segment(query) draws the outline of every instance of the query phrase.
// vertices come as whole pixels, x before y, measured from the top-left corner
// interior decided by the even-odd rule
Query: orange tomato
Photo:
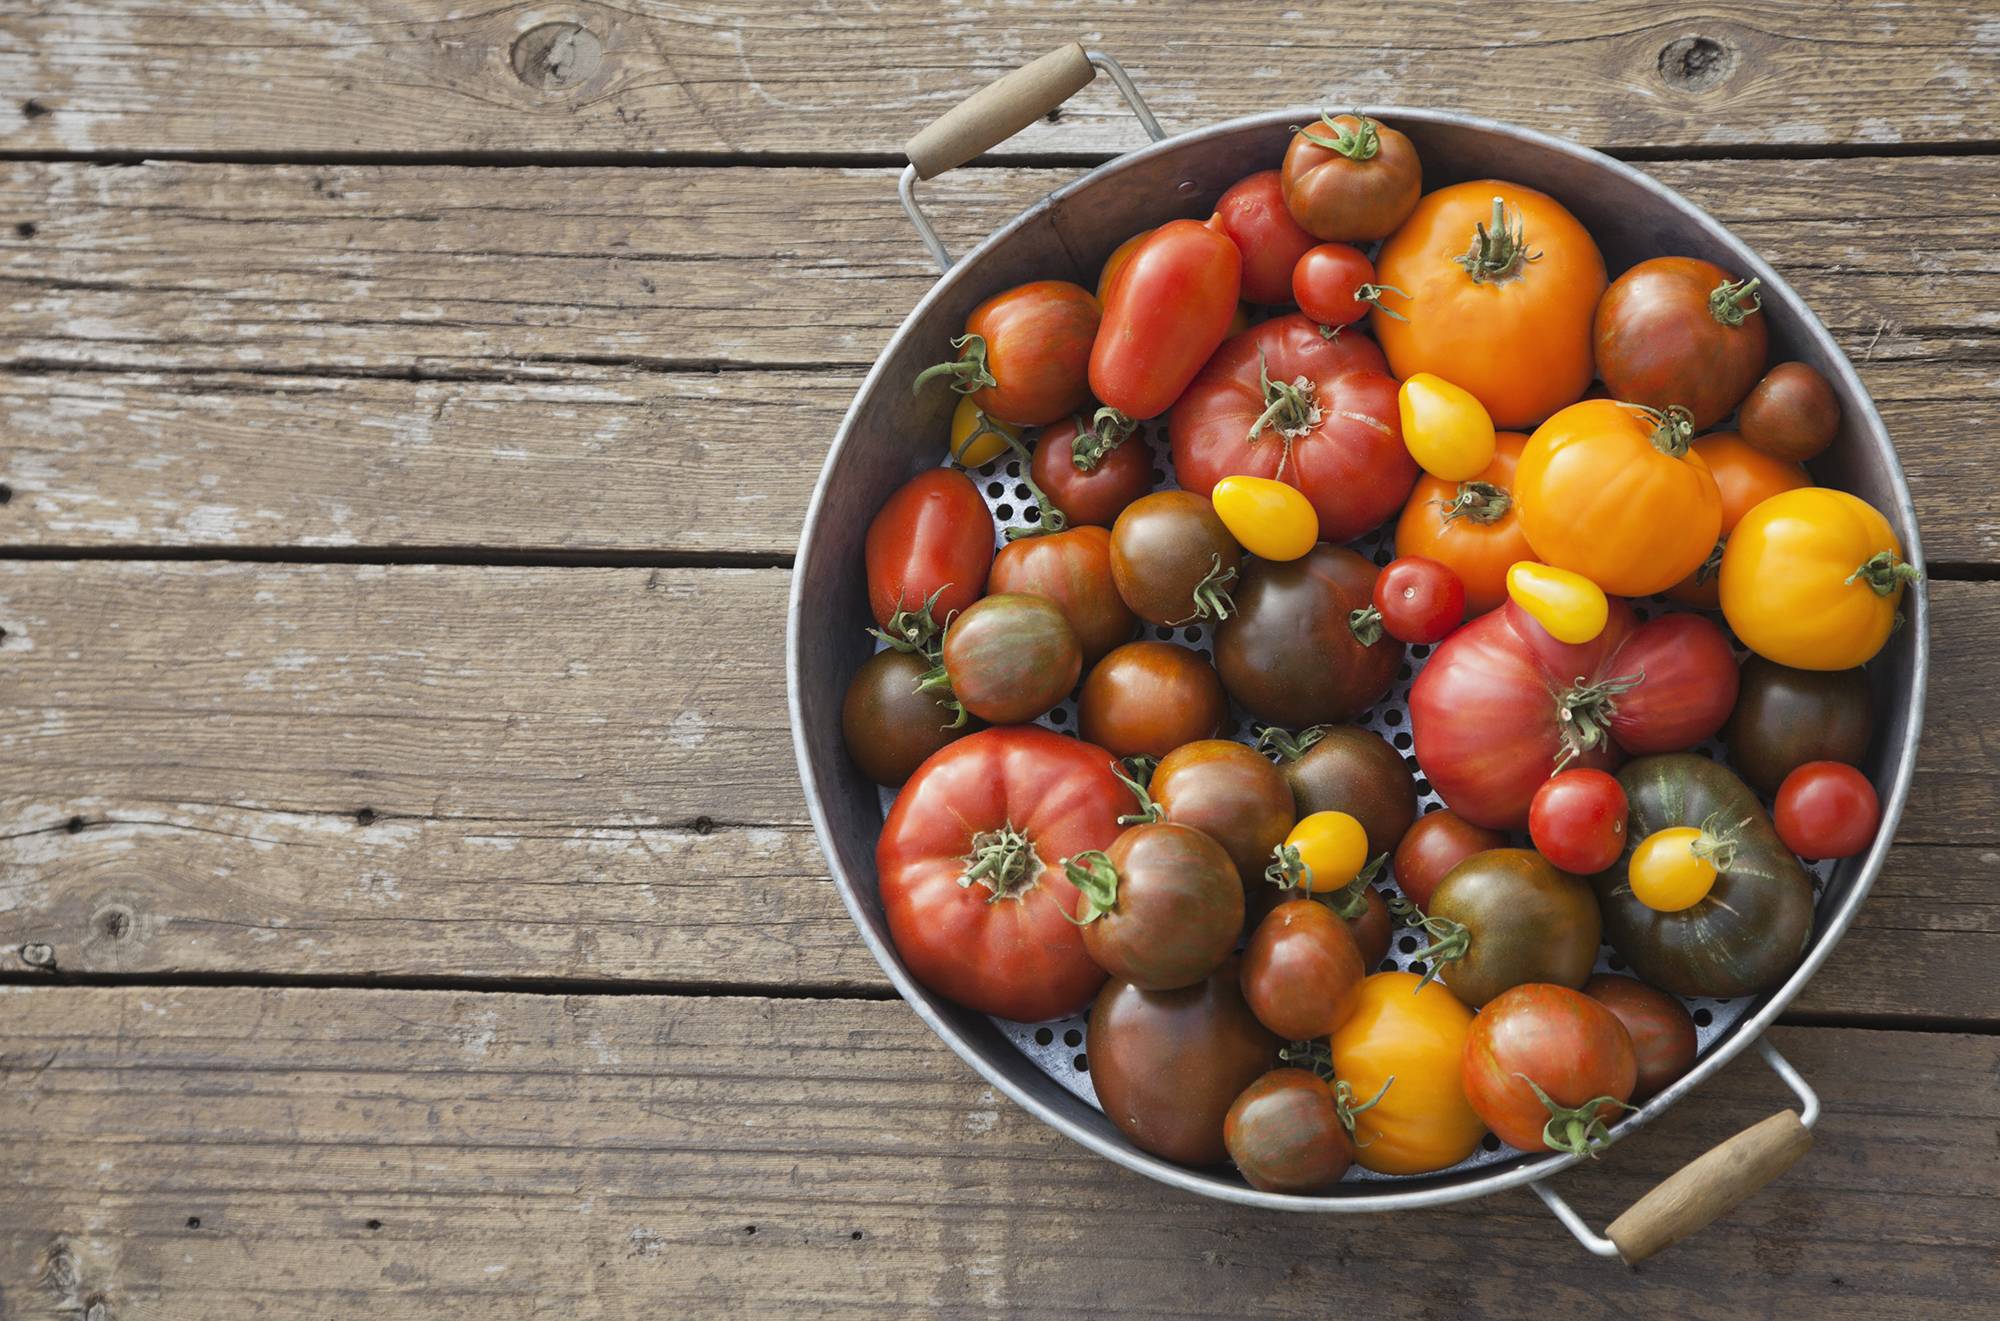
[[[1407,298],[1386,291],[1372,316],[1372,328],[1397,378],[1432,371],[1473,393],[1501,428],[1526,428],[1582,397],[1594,374],[1592,331],[1597,304],[1607,285],[1603,258],[1586,229],[1553,198],[1517,184],[1487,180],[1454,185],[1426,195],[1400,229],[1385,242],[1377,259],[1376,284],[1408,291]]]
[[[1721,536],[1725,540],[1748,511],[1772,495],[1813,484],[1800,464],[1773,456],[1748,444],[1736,432],[1715,432],[1695,440],[1691,447],[1707,464],[1720,492]],[[1706,609],[1720,609],[1718,574],[1722,547],[1719,543],[1701,567],[1667,591],[1671,598]]]
[[[1695,571],[1711,553],[1721,529],[1720,492],[1704,458],[1689,447],[1684,414],[1664,414],[1611,400],[1587,400],[1563,409],[1536,430],[1522,454],[1515,482],[1522,529],[1538,560],[1588,577],[1610,594],[1637,597],[1661,592]]]
[[[1374,974],[1363,980],[1356,1009],[1329,1040],[1335,1074],[1358,1097],[1382,1096],[1379,1102],[1355,1116],[1356,1161],[1366,1169],[1387,1174],[1418,1174],[1446,1168],[1470,1156],[1487,1130],[1464,1094],[1462,1060],[1473,1020],[1472,1012],[1438,982],[1422,985],[1416,974],[1397,971]]]
[[[1467,618],[1498,608],[1507,598],[1506,575],[1511,564],[1535,557],[1522,530],[1512,491],[1518,462],[1529,437],[1516,432],[1497,433],[1494,458],[1469,482],[1451,482],[1426,474],[1419,477],[1395,528],[1397,557],[1419,556],[1443,563],[1457,574],[1465,586]]]

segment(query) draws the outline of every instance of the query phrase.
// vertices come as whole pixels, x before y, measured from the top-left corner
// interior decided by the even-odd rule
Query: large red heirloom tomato
[[[1388,375],[1381,351],[1368,337],[1351,331],[1328,339],[1311,319],[1294,313],[1267,321],[1224,342],[1172,409],[1169,430],[1175,474],[1181,487],[1206,496],[1223,477],[1242,474],[1282,480],[1305,494],[1317,512],[1321,540],[1342,543],[1378,525],[1400,510],[1420,471],[1402,440],[1396,381]]]
[[[951,744],[922,764],[899,794],[883,826],[876,857],[880,896],[897,951],[922,984],[974,1010],[1020,1021],[1040,1021],[1079,1013],[1089,1002],[1106,976],[1090,957],[1074,921],[1079,896],[1064,874],[1063,858],[1109,847],[1123,831],[1116,818],[1131,807],[1131,796],[1104,750],[1036,726],[984,730]]]
[[[1560,643],[1513,602],[1464,626],[1439,646],[1411,687],[1410,706],[1414,753],[1435,790],[1456,814],[1475,825],[1498,830],[1524,830],[1535,791],[1559,768],[1614,769],[1625,755],[1690,749],[1720,730],[1734,704],[1738,684],[1728,640],[1714,624],[1697,614],[1670,614],[1641,625],[1626,602],[1611,597],[1608,622],[1599,636],[1581,645]]]

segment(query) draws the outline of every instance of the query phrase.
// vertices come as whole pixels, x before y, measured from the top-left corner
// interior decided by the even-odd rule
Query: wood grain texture
[[[22,945],[47,944],[60,970],[104,973],[607,979],[654,985],[814,988],[881,993],[887,985],[853,932],[813,840],[793,768],[778,644],[787,576],[782,570],[628,570],[19,562],[0,566],[0,656],[14,681],[0,701],[0,954],[18,971]],[[1839,950],[1795,1005],[1803,1012],[2000,1020],[2000,902],[1993,897],[2000,836],[1986,807],[2000,791],[1991,719],[1942,715],[1992,710],[1983,664],[2000,638],[2000,583],[1934,585],[1938,628],[1932,719],[1899,849]]]
[[[0,1276],[11,1318],[75,1318],[99,1300],[111,1317],[210,1318],[225,1297],[283,1316],[486,1317],[1053,1315],[1546,1316],[1552,1301],[1585,1316],[1613,1289],[1623,1313],[1646,1316],[1982,1317],[2000,1281],[2000,1163],[1993,1148],[2000,1046],[1993,1037],[1779,1028],[1775,1041],[1826,1096],[1816,1150],[1782,1179],[1715,1226],[1632,1274],[1586,1256],[1532,1197],[1519,1191],[1449,1208],[1351,1221],[1237,1209],[1171,1192],[1087,1154],[982,1084],[899,1003],[562,997],[354,991],[16,988],[0,1002],[0,1048],[12,1097],[0,1120],[18,1184],[0,1204]],[[1760,1062],[1744,1060],[1589,1169],[1560,1175],[1560,1189],[1598,1226],[1703,1146],[1777,1108],[1786,1094]]]
[[[0,510],[0,542],[35,546],[357,547],[789,554],[821,454],[867,364],[933,277],[882,171],[364,168],[0,165],[0,220],[35,226],[32,238],[0,222],[0,365],[0,475],[18,497]],[[1960,563],[2000,559],[2000,519],[1961,493],[1985,472],[1985,449],[1966,419],[1995,388],[2000,229],[2000,159],[1918,158],[1888,161],[1659,163],[1646,168],[1711,209],[1788,273],[1857,363],[1904,455],[1932,558]],[[1069,172],[966,170],[937,181],[933,211],[961,250]]]
[[[20,151],[302,153],[887,152],[983,83],[1078,38],[1122,58],[1170,130],[1287,104],[1430,104],[1520,121],[1597,145],[1633,147],[1937,142],[2000,137],[1985,89],[2000,78],[1995,42],[1978,6],[1807,3],[1513,4],[1502,27],[1466,22],[1462,7],[1437,1],[1382,7],[1205,3],[1198,25],[1170,6],[1080,4],[1043,12],[990,0],[941,8],[915,0],[773,8],[740,0],[691,6],[656,0],[550,6],[410,0],[299,0],[279,7],[227,0],[194,13],[141,0],[90,0],[15,8],[0,21],[0,80],[9,90],[0,147]],[[1037,124],[1010,145],[1021,152],[1124,150],[1139,132],[1103,78],[1050,123]]]

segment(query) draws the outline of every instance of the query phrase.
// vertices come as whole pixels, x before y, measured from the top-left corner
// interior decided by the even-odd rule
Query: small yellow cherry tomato
[[[1628,883],[1634,895],[1644,906],[1659,912],[1679,912],[1701,901],[1709,892],[1717,876],[1716,868],[1694,850],[1703,833],[1695,827],[1673,827],[1654,832],[1636,846],[1628,867]]]
[[[1477,476],[1492,463],[1496,450],[1495,426],[1485,407],[1469,392],[1433,374],[1419,371],[1405,380],[1399,389],[1399,407],[1404,443],[1421,469],[1444,481],[1467,481]]]
[[[1323,893],[1344,888],[1357,877],[1368,860],[1368,841],[1365,829],[1353,815],[1337,811],[1324,811],[1311,814],[1296,823],[1279,850],[1274,868],[1309,892]]]
[[[1267,561],[1290,561],[1304,556],[1318,540],[1319,524],[1315,508],[1298,489],[1276,479],[1234,474],[1219,481],[1210,493],[1214,509],[1227,529],[1249,553]]]
[[[950,436],[952,458],[967,468],[979,468],[997,458],[1009,448],[1008,439],[1018,439],[1020,428],[992,419],[975,405],[971,395],[961,397],[953,413]]]
[[[1608,600],[1602,589],[1580,574],[1530,561],[1520,561],[1509,567],[1506,580],[1509,597],[1560,642],[1574,645],[1591,641],[1603,631],[1608,619]]]

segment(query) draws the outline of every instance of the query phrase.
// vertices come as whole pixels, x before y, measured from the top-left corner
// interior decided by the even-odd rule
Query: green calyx
[[[998,829],[980,832],[972,837],[968,853],[964,858],[965,868],[957,881],[963,889],[976,883],[985,885],[990,891],[989,903],[1022,897],[1039,874],[1040,864],[1029,837],[1008,823]]]
[[[1122,766],[1130,772],[1131,778],[1143,786],[1148,785],[1160,759],[1147,754],[1135,754],[1122,759]]]
[[[1255,745],[1259,751],[1275,756],[1280,763],[1296,761],[1324,737],[1329,727],[1325,725],[1314,725],[1294,733],[1279,726],[1263,726],[1258,735]]]
[[[1357,124],[1351,128],[1341,125],[1331,113],[1322,111],[1319,125],[1295,129],[1306,140],[1357,162],[1372,159],[1380,152],[1380,140],[1377,123],[1358,110],[1350,114]],[[1325,136],[1313,131],[1322,124],[1333,136]]]
[[[1703,585],[1714,580],[1718,575],[1726,543],[1725,539],[1719,537],[1710,553],[1696,570],[1693,576],[1694,584]]]
[[[1267,406],[1249,428],[1247,439],[1251,444],[1257,442],[1267,427],[1274,429],[1288,441],[1306,433],[1321,420],[1320,409],[1314,401],[1316,385],[1303,375],[1291,382],[1275,381],[1269,376],[1266,360],[1259,351],[1260,386]]]
[[[1747,316],[1761,310],[1760,279],[1752,278],[1735,282],[1725,281],[1710,292],[1708,305],[1711,316],[1720,324],[1731,327],[1740,327]]]
[[[1617,710],[1616,698],[1644,682],[1644,670],[1588,685],[1581,677],[1556,700],[1564,747],[1556,759],[1555,770],[1560,771],[1573,759],[1608,744],[1609,725]]]
[[[1524,1081],[1550,1113],[1541,1137],[1551,1150],[1592,1157],[1615,1141],[1601,1113],[1606,1107],[1635,1113],[1639,1109],[1608,1095],[1593,1098],[1576,1107],[1567,1108],[1554,1101],[1535,1081],[1518,1072],[1514,1075]]]
[[[1115,866],[1102,850],[1089,850],[1065,860],[1063,865],[1067,879],[1079,892],[1083,900],[1079,915],[1071,919],[1077,926],[1087,925],[1115,909],[1120,878]]]
[[[1350,612],[1348,620],[1350,631],[1358,642],[1365,647],[1372,646],[1380,640],[1384,634],[1383,618],[1378,608],[1372,604]]]
[[[1522,221],[1517,216],[1510,222],[1503,198],[1495,196],[1489,221],[1475,224],[1475,233],[1467,252],[1453,259],[1475,284],[1504,282],[1520,278],[1527,265],[1541,258],[1541,253],[1528,250]]]
[[[1117,817],[1117,823],[1121,825],[1151,824],[1160,821],[1164,813],[1150,795],[1146,784],[1127,774],[1121,766],[1113,764],[1113,773],[1134,794],[1137,804],[1137,812]]]
[[[1375,1095],[1365,1102],[1356,1103],[1353,1088],[1346,1081],[1334,1081],[1334,1094],[1336,1116],[1359,1148],[1368,1145],[1374,1140],[1361,1141],[1355,1131],[1355,1116],[1377,1105],[1396,1080],[1396,1076],[1392,1074],[1386,1079]]]
[[[1656,450],[1672,458],[1684,458],[1689,451],[1693,437],[1692,415],[1685,407],[1675,404],[1659,409],[1637,404],[1622,404],[1619,406],[1634,410],[1654,425],[1654,430],[1649,439]]]
[[[1334,1069],[1329,1042],[1323,1039],[1306,1041],[1294,1041],[1282,1047],[1278,1054],[1282,1063],[1307,1070],[1329,1083],[1334,1082]]]
[[[915,611],[899,607],[891,616],[885,629],[868,629],[867,633],[883,642],[891,649],[908,654],[919,655],[935,663],[938,658],[938,647],[944,628],[934,618],[934,608],[939,598],[949,585],[941,586]]]
[[[1409,318],[1385,306],[1380,300],[1381,293],[1393,291],[1407,300],[1413,300],[1413,296],[1398,287],[1368,283],[1364,283],[1356,287],[1353,297],[1356,302],[1371,306],[1383,314],[1397,321],[1407,322]]]
[[[1273,849],[1273,861],[1265,868],[1264,876],[1266,881],[1282,889],[1305,888],[1310,886],[1313,874],[1309,865],[1304,862],[1298,845],[1280,844]]]
[[[1021,471],[1021,480],[1028,486],[1037,508],[1036,522],[1024,526],[1007,528],[1004,535],[1009,542],[1025,538],[1064,531],[1067,527],[1067,516],[1052,502],[1032,475],[1032,456],[1025,446],[1016,438],[1001,433],[1002,438],[1018,459]]]
[[[1490,525],[1504,516],[1512,505],[1512,495],[1506,488],[1485,481],[1470,480],[1459,483],[1455,497],[1448,503],[1440,502],[1443,506],[1442,522],[1447,526],[1464,517],[1480,525]]]
[[[1199,621],[1213,621],[1218,623],[1228,619],[1236,610],[1229,589],[1239,576],[1235,565],[1223,566],[1221,553],[1213,554],[1211,569],[1193,589],[1191,595],[1193,610],[1188,616],[1171,622],[1176,627]]]
[[[1741,842],[1741,831],[1750,824],[1752,818],[1746,817],[1733,823],[1722,821],[1722,812],[1711,813],[1701,824],[1699,837],[1689,845],[1694,856],[1708,863],[1718,873],[1727,872],[1732,865]]]
[[[1406,899],[1399,897],[1390,901],[1390,911],[1409,925],[1424,930],[1432,942],[1415,953],[1414,959],[1426,962],[1427,968],[1415,990],[1420,991],[1440,974],[1445,964],[1462,959],[1469,952],[1471,937],[1466,925],[1453,920],[1425,914]]]
[[[969,394],[998,384],[987,364],[987,347],[983,336],[968,333],[950,340],[951,346],[960,353],[958,358],[930,366],[917,376],[913,384],[913,393],[920,393],[926,382],[941,377],[950,381],[952,389],[961,394]]]
[[[1324,902],[1339,917],[1350,922],[1359,919],[1368,909],[1367,896],[1369,888],[1387,865],[1390,856],[1385,852],[1367,863],[1349,884],[1324,896]]]
[[[915,693],[931,695],[939,705],[954,713],[954,718],[942,727],[946,729],[963,728],[970,716],[963,705],[955,696],[947,669],[940,661],[930,670],[920,677],[914,688]]]
[[[1864,581],[1879,596],[1887,597],[1903,585],[1920,581],[1923,574],[1913,566],[1901,560],[1894,552],[1885,550],[1876,554],[1862,564],[1844,580],[1844,584],[1852,584],[1858,579]]]
[[[1127,440],[1137,429],[1137,422],[1116,408],[1105,406],[1095,411],[1087,428],[1080,418],[1076,419],[1078,429],[1071,446],[1071,462],[1078,471],[1087,473],[1095,470],[1105,457]]]

